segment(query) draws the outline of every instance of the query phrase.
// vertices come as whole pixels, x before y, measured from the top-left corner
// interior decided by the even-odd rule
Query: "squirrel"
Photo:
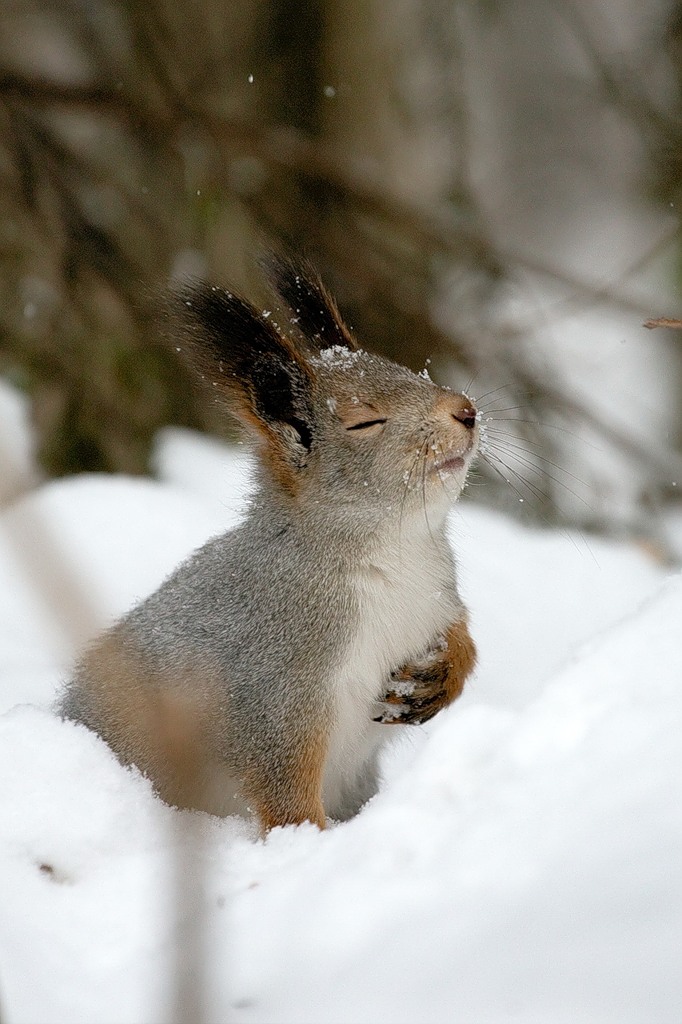
[[[458,593],[454,558],[445,534],[447,512],[460,493],[479,442],[478,416],[474,401],[359,346],[311,265],[273,254],[264,265],[272,288],[292,313],[286,332],[248,301],[220,287],[194,282],[174,297],[177,319],[174,344],[198,375],[252,435],[257,455],[256,489],[242,524],[208,541],[87,650],[61,694],[59,713],[99,733],[123,763],[136,765],[167,803],[222,815],[255,812],[263,834],[275,826],[351,818],[377,790],[379,750],[394,726],[425,722],[458,697],[477,657],[465,608]]]

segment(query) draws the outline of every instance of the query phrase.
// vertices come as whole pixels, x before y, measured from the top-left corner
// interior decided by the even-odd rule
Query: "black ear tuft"
[[[183,343],[177,347],[200,375],[231,399],[235,413],[250,424],[255,419],[267,428],[283,423],[294,429],[304,447],[309,449],[312,439],[311,381],[308,367],[292,343],[281,335],[274,325],[249,302],[227,290],[202,283],[186,286],[175,298],[174,303]]]
[[[354,351],[358,347],[342,319],[335,302],[322,283],[313,267],[306,261],[296,262],[290,258],[272,254],[261,262],[271,284],[295,314],[294,322],[304,337],[318,350],[339,345]]]

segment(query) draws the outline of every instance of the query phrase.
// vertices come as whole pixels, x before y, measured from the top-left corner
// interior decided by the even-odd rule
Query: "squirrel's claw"
[[[431,719],[447,702],[446,693],[442,691],[421,696],[405,697],[390,691],[385,696],[383,702],[383,712],[379,717],[375,717],[373,721],[383,724],[421,724]]]
[[[444,659],[436,659],[431,657],[422,662],[406,665],[390,674],[392,686],[382,697],[383,714],[373,720],[382,724],[421,724],[431,719],[435,714],[449,703],[446,685],[448,666]]]

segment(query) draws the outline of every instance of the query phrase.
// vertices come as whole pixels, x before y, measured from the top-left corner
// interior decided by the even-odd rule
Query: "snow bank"
[[[677,952],[682,941],[682,643],[682,577],[668,578],[640,552],[624,546],[530,530],[464,503],[451,524],[482,661],[467,696],[425,728],[411,730],[386,758],[384,787],[355,820],[320,833],[310,826],[277,830],[261,843],[249,822],[175,812],[160,803],[137,772],[120,767],[104,744],[79,726],[58,721],[45,707],[80,642],[149,590],[197,543],[237,520],[245,491],[243,458],[183,431],[162,434],[156,452],[160,482],[94,477],[51,483],[6,510],[0,519],[0,656],[3,706],[23,703],[0,717],[0,1003],[9,1024],[99,1024],[171,1020],[174,983],[198,925],[203,929],[206,1020],[218,1022],[426,1022],[556,1024],[677,1024],[682,1014],[682,989]]]

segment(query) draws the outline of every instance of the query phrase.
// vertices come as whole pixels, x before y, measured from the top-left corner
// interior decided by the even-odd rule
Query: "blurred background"
[[[287,245],[313,259],[362,342],[459,389],[468,386],[490,416],[488,451],[470,491],[474,498],[540,521],[642,536],[671,558],[669,526],[682,486],[682,333],[641,326],[650,316],[680,316],[682,273],[682,2],[657,0],[307,0],[4,0],[0,10],[0,373],[28,397],[43,471],[50,476],[85,471],[147,473],[153,436],[166,423],[226,432],[230,427],[195,392],[160,335],[157,296],[174,280],[203,274],[266,303],[255,260],[271,244]]]

